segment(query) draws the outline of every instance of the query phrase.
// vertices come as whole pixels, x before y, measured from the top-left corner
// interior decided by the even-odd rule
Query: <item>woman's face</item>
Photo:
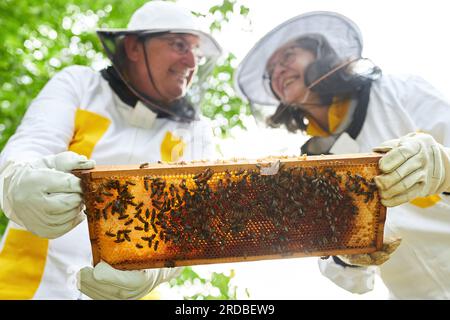
[[[286,104],[299,103],[303,102],[308,91],[304,79],[304,74],[306,69],[315,59],[315,55],[309,51],[295,46],[295,42],[290,42],[277,50],[270,58],[266,66],[266,70],[270,78],[272,90],[279,98],[281,102]]]

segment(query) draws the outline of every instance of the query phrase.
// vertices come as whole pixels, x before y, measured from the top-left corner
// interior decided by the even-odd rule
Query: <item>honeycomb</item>
[[[94,260],[94,264],[102,260],[116,268],[124,270],[271,259],[312,256],[322,256],[373,252],[381,248],[386,208],[381,205],[378,192],[372,177],[379,175],[378,162],[380,154],[348,156],[282,157],[251,161],[237,159],[228,161],[206,162],[145,164],[132,166],[99,166],[92,170],[84,170],[74,173],[81,178]]]

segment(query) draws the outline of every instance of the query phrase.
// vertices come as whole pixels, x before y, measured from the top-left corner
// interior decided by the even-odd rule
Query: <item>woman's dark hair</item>
[[[327,107],[332,103],[334,98],[343,99],[347,99],[358,94],[361,89],[382,72],[378,67],[373,67],[373,73],[369,76],[362,76],[358,74],[351,73],[344,67],[332,73],[312,87],[310,91],[315,92],[319,95],[320,103]],[[343,63],[344,61],[338,56],[325,37],[319,34],[311,34],[299,38],[295,40],[294,45],[305,50],[309,51],[315,55],[316,60],[309,65],[305,71],[304,82],[307,87],[317,80]],[[290,106],[280,103],[274,114],[267,119],[267,124],[272,127],[278,127],[284,123],[288,131],[295,132],[298,130],[305,131],[307,126],[305,119],[307,114],[299,108]]]

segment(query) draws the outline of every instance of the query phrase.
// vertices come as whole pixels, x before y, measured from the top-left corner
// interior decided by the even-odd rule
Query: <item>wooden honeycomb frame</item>
[[[74,173],[82,179],[94,264],[104,260],[116,268],[125,270],[164,267],[298,257],[366,253],[382,248],[386,208],[381,204],[378,192],[372,179],[379,174],[378,163],[380,154],[358,154],[358,155],[267,158],[263,160],[237,160],[209,162],[203,161],[187,163],[161,163],[148,165],[114,166],[98,166],[92,170],[81,170]],[[195,210],[195,202],[190,195],[198,193],[203,212]],[[277,173],[267,171],[276,168],[275,164],[281,166]],[[189,190],[188,196],[180,184]],[[294,193],[303,193],[304,199]],[[300,187],[306,181],[310,185]],[[279,191],[284,184],[286,190]]]

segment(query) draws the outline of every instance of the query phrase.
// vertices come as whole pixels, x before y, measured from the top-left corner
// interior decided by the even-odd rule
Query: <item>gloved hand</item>
[[[80,179],[68,172],[75,169],[90,169],[95,166],[95,162],[73,152],[68,152],[52,155],[36,160],[28,162],[8,162],[1,171],[1,175],[3,182],[3,190],[2,207],[7,217],[16,223],[23,226],[31,232],[41,237],[53,239],[65,234],[80,223],[85,216],[81,211],[82,204]]]
[[[183,268],[173,268],[151,269],[127,271],[116,270],[107,263],[102,261],[93,268],[89,267],[82,268],[77,275],[77,285],[79,290],[86,295],[93,299],[99,299],[104,300],[108,299],[115,300],[125,299],[129,300],[142,298],[153,290],[157,286],[162,283],[170,280],[180,275]]]
[[[380,265],[384,263],[389,259],[391,254],[397,249],[401,242],[400,238],[393,240],[386,240],[381,250],[368,254],[343,255],[338,255],[338,258],[347,264],[355,266],[364,266],[364,267],[376,265]]]
[[[376,152],[388,152],[380,160],[379,164],[380,170],[385,174],[375,177],[375,181],[380,191],[382,202],[385,206],[392,207],[409,201],[415,198],[428,196],[446,191],[450,191],[450,149],[443,146],[436,142],[432,136],[424,133],[411,133],[398,139],[390,140],[385,142],[380,146],[373,149]]]

